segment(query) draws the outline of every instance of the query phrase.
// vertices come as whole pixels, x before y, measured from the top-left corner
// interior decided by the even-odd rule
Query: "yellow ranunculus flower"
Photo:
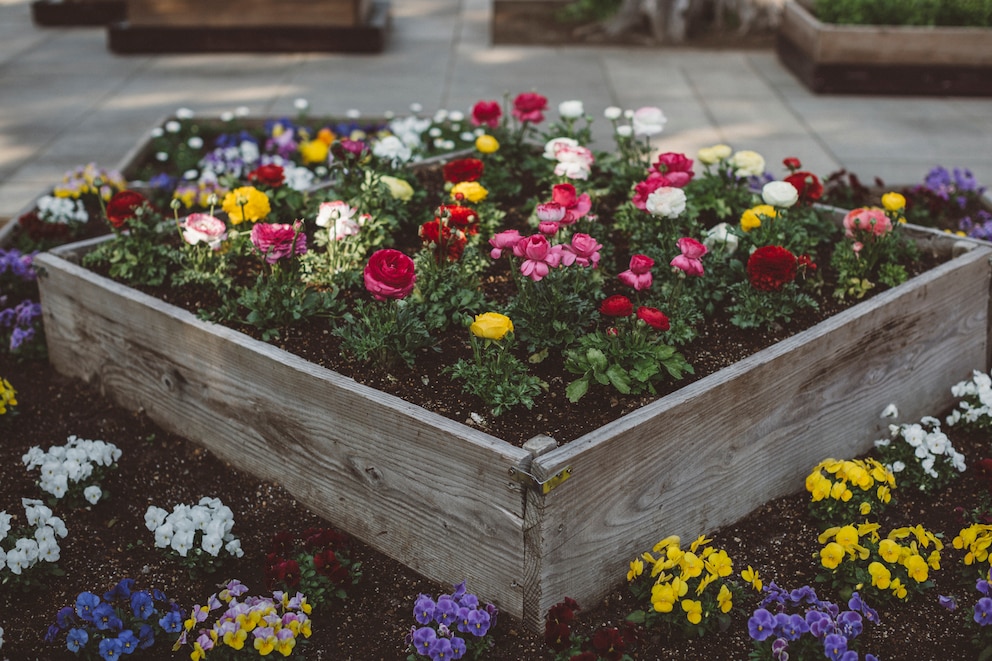
[[[459,195],[469,202],[476,203],[482,201],[487,197],[488,193],[487,189],[477,182],[470,182],[466,181],[454,185],[451,190],[451,197],[457,200]]]
[[[474,336],[484,339],[495,340],[501,340],[508,332],[512,332],[514,329],[512,322],[507,316],[493,312],[488,312],[476,316],[474,321],[470,326],[470,330]]]
[[[701,148],[697,153],[697,158],[706,165],[710,165],[718,163],[722,160],[729,158],[732,153],[732,148],[724,144],[720,144],[709,147]]]
[[[747,232],[761,227],[762,223],[762,217],[770,219],[774,219],[777,215],[775,208],[770,205],[758,205],[747,210],[742,215],[740,221],[742,231]]]
[[[393,199],[404,201],[409,201],[412,197],[414,193],[413,187],[405,180],[387,175],[380,176],[380,181],[387,186]]]
[[[245,221],[256,222],[266,217],[271,211],[270,203],[266,194],[252,186],[238,187],[226,194],[222,203],[222,208],[228,215],[232,223],[236,225]]]
[[[328,160],[329,144],[320,139],[301,142],[298,148],[304,164],[315,164],[324,163]]]
[[[820,552],[821,564],[826,568],[832,570],[836,568],[845,557],[845,552],[843,547],[839,544],[835,542],[829,542]]]
[[[490,135],[484,134],[477,137],[475,141],[475,147],[480,153],[487,154],[494,153],[499,150],[500,145],[497,139]]]
[[[876,587],[883,590],[889,588],[892,582],[890,571],[883,564],[876,561],[871,563],[868,568],[869,573],[872,578],[872,586]]]
[[[887,211],[894,212],[898,212],[905,208],[906,204],[906,200],[903,195],[895,192],[888,192],[881,197],[882,205]]]

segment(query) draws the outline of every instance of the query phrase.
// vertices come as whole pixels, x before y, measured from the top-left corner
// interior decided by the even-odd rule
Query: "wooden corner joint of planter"
[[[529,471],[533,459],[557,448],[557,442],[549,436],[538,436],[528,440],[522,447],[529,452],[529,456],[520,464],[508,468],[508,475],[512,481],[510,485],[512,489],[518,484],[531,485],[543,494],[547,494],[568,479],[572,473],[572,466],[566,466],[549,477],[542,478],[533,474]]]

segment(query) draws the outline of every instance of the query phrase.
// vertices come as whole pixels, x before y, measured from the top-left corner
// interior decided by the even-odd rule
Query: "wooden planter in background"
[[[778,33],[777,50],[780,61],[814,92],[823,93],[981,95],[992,95],[992,28],[839,25],[820,22],[813,13],[810,0],[786,0]]]
[[[126,19],[126,0],[66,0],[59,2],[52,0],[34,0],[31,4],[32,20],[36,25],[45,27],[86,26],[104,26],[116,21],[120,21]]]
[[[957,258],[562,446],[538,437],[526,449],[440,416],[225,327],[200,321],[193,314],[97,275],[76,264],[91,242],[67,246],[36,257],[50,361],[60,373],[86,381],[129,409],[142,411],[164,428],[197,442],[240,469],[277,483],[331,523],[433,580],[450,583],[466,580],[473,591],[538,630],[549,607],[566,596],[593,604],[621,583],[629,561],[670,533],[692,538],[738,520],[768,500],[799,491],[810,468],[826,457],[854,457],[871,449],[873,440],[889,435],[880,411],[893,402],[908,422],[953,405],[949,386],[988,366],[990,261],[992,248],[971,241]],[[946,253],[962,244],[941,233],[909,227],[928,249]]]

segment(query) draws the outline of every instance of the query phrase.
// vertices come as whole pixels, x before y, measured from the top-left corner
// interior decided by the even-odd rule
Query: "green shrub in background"
[[[816,0],[815,13],[820,20],[828,23],[874,25],[953,26],[992,27],[992,0]]]

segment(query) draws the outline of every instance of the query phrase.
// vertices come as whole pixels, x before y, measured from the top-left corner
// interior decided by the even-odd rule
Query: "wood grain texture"
[[[594,603],[623,580],[628,561],[670,533],[691,539],[737,520],[768,500],[803,489],[804,478],[816,463],[828,457],[850,458],[868,451],[876,438],[888,437],[887,423],[879,414],[889,402],[898,405],[901,422],[914,422],[953,403],[949,387],[987,365],[991,249],[982,245],[958,258],[637,411],[613,423],[534,460],[532,470],[540,480],[570,465],[572,478],[545,496],[533,494],[528,506],[528,527],[532,507],[543,513],[537,530],[527,529],[528,553],[538,554],[540,561],[527,559],[527,567],[539,566],[539,575],[529,578],[524,618],[532,622],[565,594],[583,603]]]
[[[523,551],[523,496],[520,486],[509,481],[508,470],[531,459],[526,451],[336,374],[279,349],[223,327],[199,321],[189,313],[98,276],[54,255],[39,255],[40,287],[51,362],[59,372],[93,383],[125,407],[142,411],[163,427],[198,442],[238,468],[282,485],[303,503],[349,533],[429,577],[444,582],[468,581],[472,589],[518,617],[522,613]]]
[[[297,26],[302,27],[353,26],[361,24],[367,17],[371,4],[370,0],[127,0],[127,16],[130,23],[137,26],[238,27],[276,27]]]

